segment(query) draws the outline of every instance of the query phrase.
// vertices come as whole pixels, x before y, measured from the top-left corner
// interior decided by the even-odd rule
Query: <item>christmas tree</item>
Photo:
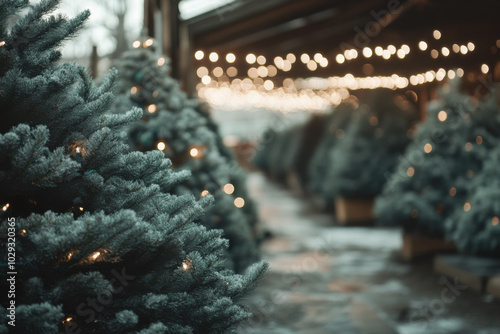
[[[446,220],[445,225],[447,235],[457,246],[463,252],[496,257],[500,257],[500,228],[499,224],[500,210],[500,175],[498,171],[500,160],[500,112],[495,94],[491,96],[487,101],[480,104],[478,110],[471,115],[471,125],[464,134],[473,146],[470,151],[474,151],[474,157],[481,162],[480,170],[470,182],[465,182],[465,178],[461,178],[460,188],[464,189],[464,202],[459,204],[451,216]]]
[[[259,259],[255,235],[256,213],[250,204],[251,214],[242,210],[251,199],[234,195],[246,194],[244,181],[238,174],[242,172],[228,151],[222,148],[222,140],[218,134],[216,126],[196,100],[188,99],[185,93],[180,89],[178,81],[170,77],[168,63],[165,58],[156,56],[151,48],[140,48],[126,52],[117,63],[120,75],[116,91],[118,98],[114,108],[114,113],[121,114],[135,105],[144,110],[144,117],[128,129],[131,147],[141,151],[159,150],[172,160],[175,170],[192,170],[192,177],[177,186],[175,190],[177,194],[193,193],[200,197],[210,193],[215,197],[215,204],[200,221],[207,227],[223,229],[225,237],[229,239],[229,256],[232,268],[240,272]],[[148,38],[141,45],[148,45]]]
[[[345,137],[345,130],[356,107],[350,99],[335,108],[326,122],[326,129],[313,155],[308,170],[309,176],[308,189],[321,196],[329,208],[333,204],[334,198],[332,197],[328,197],[329,193],[327,184],[324,181],[330,167],[330,154],[335,145]]]
[[[333,147],[330,155],[329,170],[325,181],[326,185],[327,198],[343,197],[350,198],[373,198],[379,194],[388,177],[395,167],[399,157],[403,152],[410,140],[407,135],[408,130],[416,119],[416,112],[407,99],[402,95],[395,95],[389,91],[376,91],[373,95],[359,102],[359,109],[354,114],[345,132],[345,138]]]
[[[169,193],[176,183],[189,179],[189,172],[172,172],[170,161],[160,152],[130,152],[118,128],[140,117],[141,111],[136,109],[122,115],[111,115],[106,112],[113,101],[110,89],[114,79],[114,73],[96,87],[84,69],[73,64],[57,64],[61,56],[58,48],[64,40],[77,32],[90,13],[85,12],[72,19],[49,15],[60,1],[46,0],[31,6],[27,0],[0,2],[0,102],[3,117],[0,127],[1,226],[3,233],[15,233],[16,259],[9,270],[17,272],[15,304],[1,304],[3,313],[10,316],[15,305],[15,327],[1,322],[0,332],[23,333],[56,333],[60,332],[105,333],[218,333],[231,332],[236,324],[249,316],[238,301],[264,274],[267,265],[261,263],[251,267],[243,277],[223,268],[226,243],[219,230],[209,230],[193,222],[212,201],[210,196],[198,201],[189,195],[177,196]],[[14,14],[20,17],[13,26],[9,23]],[[1,257],[7,259],[7,247],[2,247]],[[7,281],[3,275],[1,286],[7,292]]]
[[[262,138],[258,145],[254,156],[252,162],[255,166],[264,172],[270,175],[270,156],[273,146],[276,142],[277,132],[274,128],[267,128],[263,133],[261,137]]]
[[[296,172],[302,187],[306,188],[309,181],[309,177],[308,170],[313,156],[323,135],[327,130],[325,125],[328,119],[328,115],[323,113],[312,114],[301,129],[301,134],[299,146],[296,148],[296,152],[291,166]]]
[[[427,121],[419,125],[413,141],[409,146],[381,196],[376,202],[375,213],[381,224],[401,224],[407,230],[441,237],[445,235],[445,220],[457,210],[462,212],[470,210],[470,204],[467,200],[468,194],[468,185],[482,167],[482,158],[495,143],[494,136],[487,134],[495,131],[494,121],[488,108],[477,108],[477,104],[472,98],[460,93],[459,81],[453,81],[441,91],[439,100],[429,103]],[[492,127],[490,132],[486,127]]]
[[[276,133],[275,139],[269,152],[269,158],[270,173],[275,180],[282,183],[286,183],[287,174],[292,167],[296,152],[300,143],[302,133],[301,132],[301,124],[294,124]]]

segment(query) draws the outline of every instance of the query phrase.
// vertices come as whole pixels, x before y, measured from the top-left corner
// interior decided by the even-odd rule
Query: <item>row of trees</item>
[[[408,98],[385,90],[367,94],[359,99],[352,97],[327,114],[327,121],[321,121],[312,129],[307,129],[314,119],[322,120],[326,115],[312,115],[308,124],[294,126],[281,131],[269,130],[267,137],[275,138],[259,149],[255,161],[257,165],[278,180],[283,180],[285,174],[298,171],[300,165],[307,165],[308,175],[301,182],[303,188],[322,197],[329,208],[333,208],[335,197],[362,199],[375,199],[374,215],[379,224],[403,226],[408,233],[415,233],[450,239],[464,252],[492,256],[500,256],[498,188],[500,177],[498,170],[500,135],[500,114],[497,94],[492,94],[480,101],[461,92],[460,82],[456,79],[440,89],[438,99],[429,103],[426,120],[419,123],[416,111]],[[310,131],[321,134],[321,139],[314,146],[302,140]],[[311,159],[305,159],[298,154],[302,145],[314,153]]]
[[[23,0],[0,2],[0,102],[2,113],[0,128],[1,229],[4,234],[14,225],[16,258],[9,270],[16,273],[15,298],[1,308],[4,318],[15,313],[15,327],[1,322],[0,333],[210,333],[233,332],[235,325],[250,316],[241,303],[241,298],[260,281],[268,266],[264,263],[251,264],[243,275],[235,274],[231,268],[242,271],[257,258],[253,230],[255,214],[245,193],[241,173],[237,168],[219,172],[220,164],[229,164],[228,152],[223,152],[211,122],[198,105],[179,92],[175,82],[159,74],[150,95],[159,100],[138,100],[131,90],[117,102],[111,92],[118,73],[113,72],[96,85],[83,68],[73,64],[59,64],[61,43],[80,29],[89,15],[86,11],[72,19],[49,15],[58,6],[59,0],[44,0],[33,6]],[[157,115],[165,118],[166,125],[148,118],[138,106],[150,108],[155,103]],[[145,83],[151,73],[135,71],[132,81]],[[128,85],[125,59],[118,91]],[[229,196],[230,183],[244,204]],[[130,149],[126,142],[128,132],[132,144],[144,152]],[[7,292],[9,287],[3,270],[2,290]],[[3,259],[8,259],[8,248],[3,246],[0,252]],[[147,90],[134,83],[136,93],[146,94]],[[128,57],[149,57],[142,52]],[[10,19],[14,15],[20,16],[12,25]],[[157,59],[155,71],[163,65]],[[223,194],[219,192],[221,185],[227,191]]]

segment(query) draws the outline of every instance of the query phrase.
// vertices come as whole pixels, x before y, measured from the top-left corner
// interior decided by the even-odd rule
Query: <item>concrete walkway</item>
[[[285,189],[267,180],[260,174],[254,172],[248,180],[252,197],[259,203],[262,226],[271,232],[273,236],[262,245],[263,258],[270,262],[271,269],[262,285],[248,298],[247,302],[254,314],[249,323],[238,328],[238,333],[293,334],[297,333],[318,334],[322,333],[355,334],[418,334],[422,333],[441,334],[500,334],[500,302],[487,296],[482,296],[466,287],[458,286],[456,295],[443,299],[443,290],[454,283],[434,273],[430,259],[410,264],[399,259],[398,252],[401,247],[400,230],[373,228],[353,228],[336,226],[332,216],[315,212],[305,199],[295,197]]]

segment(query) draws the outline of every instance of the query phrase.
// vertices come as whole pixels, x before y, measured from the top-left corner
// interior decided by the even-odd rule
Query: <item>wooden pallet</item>
[[[500,260],[496,259],[465,255],[443,255],[435,257],[434,266],[434,270],[451,278],[456,278],[464,284],[482,293],[486,293],[489,290],[493,292],[500,292],[500,278],[498,277],[500,274]]]
[[[374,220],[373,209],[374,203],[374,199],[355,199],[340,197],[335,198],[335,211],[337,220],[340,224],[345,225],[372,225]]]
[[[423,257],[431,255],[435,255],[436,253],[451,252],[456,252],[456,246],[451,242],[445,241],[444,239],[435,237],[427,236],[420,234],[411,233],[403,232],[403,242],[402,255],[405,260],[412,260]]]
[[[498,298],[500,298],[500,275],[495,275],[497,276],[492,277],[488,280],[486,293],[493,295]]]

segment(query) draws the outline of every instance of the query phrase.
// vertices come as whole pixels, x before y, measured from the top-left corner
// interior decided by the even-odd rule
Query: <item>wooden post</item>
[[[194,52],[192,48],[192,42],[188,26],[185,24],[181,24],[180,29],[180,43],[179,50],[180,57],[179,61],[180,63],[180,80],[182,85],[182,89],[190,95],[188,96],[193,96],[196,92],[196,84],[198,81],[195,72]]]
[[[93,44],[92,51],[90,62],[90,72],[93,79],[96,79],[98,76],[98,67],[99,59],[97,51],[97,46]]]
[[[180,23],[179,16],[179,0],[161,0],[160,6],[162,15],[162,24],[163,28],[162,30],[163,34],[162,39],[163,53],[171,59],[171,68],[172,66],[171,74],[175,79],[180,79],[179,48],[179,27]]]
[[[157,5],[156,0],[144,0],[144,27],[148,36],[153,37],[155,37],[155,32],[154,25],[155,27],[154,13],[155,13],[157,9]]]
[[[179,55],[179,15],[179,0],[145,0],[144,5],[144,26],[146,29],[148,35],[155,38],[160,46],[160,52],[164,55],[170,58],[172,69],[171,76],[178,79],[180,78]]]

